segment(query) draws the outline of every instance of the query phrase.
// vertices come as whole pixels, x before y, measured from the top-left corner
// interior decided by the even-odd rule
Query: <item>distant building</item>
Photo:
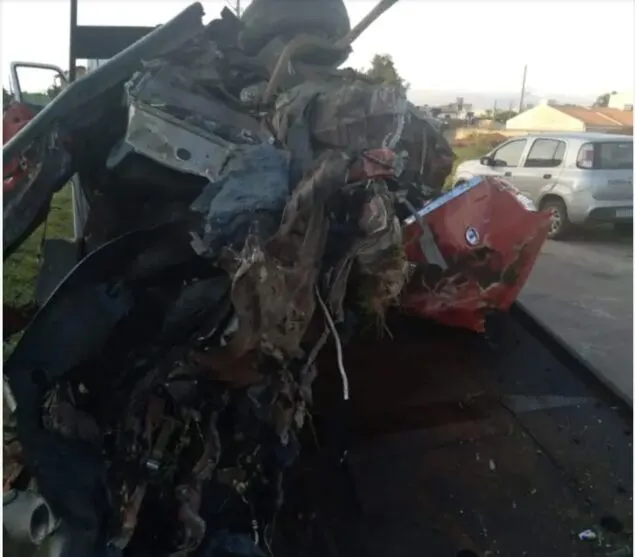
[[[482,109],[475,109],[474,112],[475,117],[480,118],[484,118],[488,116],[491,116],[492,110],[491,108],[487,109],[486,109],[480,108]]]
[[[474,114],[472,104],[468,103],[462,103],[455,102],[442,105],[437,107],[440,116],[447,119],[460,120],[464,120]]]
[[[596,107],[588,108],[580,106],[555,104],[551,101],[546,101],[506,121],[506,129],[512,130],[541,132],[546,131],[577,132],[582,131],[633,134],[633,112],[609,107]]]
[[[427,117],[431,117],[430,109],[429,105],[425,104],[423,105],[419,105],[415,107],[418,111]]]

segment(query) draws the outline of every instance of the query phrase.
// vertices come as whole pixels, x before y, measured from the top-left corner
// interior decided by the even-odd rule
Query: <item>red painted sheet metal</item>
[[[406,254],[413,267],[413,274],[404,294],[402,305],[406,311],[449,325],[483,332],[486,314],[496,310],[506,311],[517,297],[526,282],[548,233],[549,213],[536,211],[528,200],[522,196],[508,183],[498,178],[486,177],[476,179],[433,201],[407,222],[405,229]]]
[[[18,103],[12,103],[5,110],[3,116],[3,145],[11,138],[34,117],[33,111],[26,106]],[[12,190],[22,177],[26,176],[27,170],[21,165],[19,160],[16,159],[4,162],[3,176],[3,192],[7,192]]]

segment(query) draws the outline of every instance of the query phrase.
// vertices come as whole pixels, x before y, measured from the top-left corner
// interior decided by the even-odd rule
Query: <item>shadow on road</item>
[[[599,371],[604,379],[628,399],[632,400],[633,380],[633,237],[619,237],[610,226],[576,230],[571,238],[561,241],[547,241],[520,296],[521,301],[541,321],[548,324],[575,352],[588,361]]]
[[[600,244],[605,244],[629,246],[633,246],[633,235],[623,235],[618,233],[610,226],[597,226],[595,227],[581,227],[571,231],[565,241],[571,243]]]

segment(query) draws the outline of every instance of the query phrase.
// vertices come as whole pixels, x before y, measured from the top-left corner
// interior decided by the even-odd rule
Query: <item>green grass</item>
[[[36,280],[40,264],[39,253],[45,230],[47,238],[70,238],[73,234],[72,209],[72,197],[70,183],[54,196],[51,209],[46,225],[40,226],[10,258],[4,262],[3,275],[3,302],[6,304],[19,306],[33,301]]]
[[[458,165],[467,160],[478,159],[486,154],[491,150],[491,145],[484,143],[476,143],[472,145],[463,147],[453,147],[456,157],[451,174],[447,178],[444,186],[444,190],[448,190],[452,188],[453,185],[452,180],[455,172]]]

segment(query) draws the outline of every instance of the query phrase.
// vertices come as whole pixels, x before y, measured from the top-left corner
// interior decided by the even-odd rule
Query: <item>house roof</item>
[[[615,108],[599,107],[588,108],[579,106],[559,105],[552,105],[552,107],[591,126],[616,127],[633,127],[633,113]]]
[[[617,108],[610,108],[606,107],[597,109],[599,113],[619,122],[622,126],[633,126],[633,112],[631,111],[622,110]]]

